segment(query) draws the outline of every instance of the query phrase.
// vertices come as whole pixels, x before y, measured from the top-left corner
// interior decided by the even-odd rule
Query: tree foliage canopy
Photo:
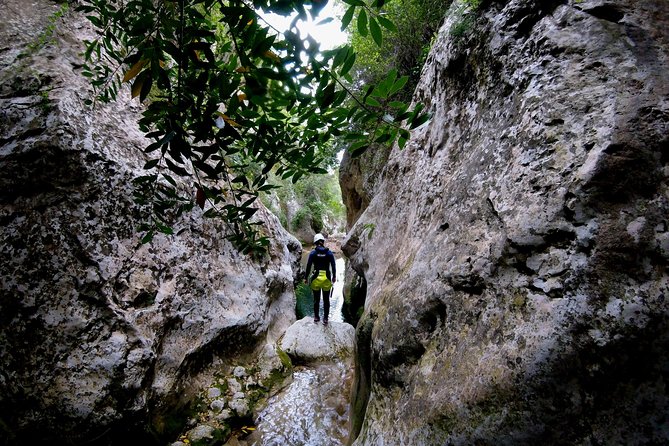
[[[361,154],[372,142],[388,144],[406,142],[409,130],[427,120],[419,109],[410,110],[406,104],[392,99],[407,81],[393,70],[376,85],[371,85],[355,96],[346,88],[356,56],[350,45],[322,52],[313,37],[301,36],[295,24],[282,34],[264,22],[259,10],[286,15],[296,14],[296,20],[316,17],[328,0],[83,0],[79,10],[85,13],[100,37],[86,43],[84,75],[90,78],[99,101],[114,101],[124,83],[130,83],[132,96],[148,103],[139,125],[153,143],[144,149],[152,158],[144,166],[148,174],[137,178],[137,200],[152,209],[152,220],[143,226],[144,241],[150,241],[156,231],[171,234],[171,219],[197,205],[206,210],[205,215],[222,217],[230,227],[228,236],[244,253],[263,254],[269,241],[254,218],[257,195],[276,187],[268,182],[270,171],[294,182],[308,173],[323,173],[322,161],[329,156],[328,145],[334,137],[349,143],[352,154]],[[348,5],[344,26],[354,21],[359,32],[369,32],[377,41],[382,39],[381,27],[393,29],[392,23],[379,14],[385,0],[342,0]],[[193,187],[186,191],[174,177],[180,177]],[[370,130],[354,132],[346,131],[355,127]]]
[[[410,100],[413,91],[417,83],[424,60],[443,19],[451,0],[390,0],[383,5],[380,14],[393,24],[395,32],[386,36],[379,42],[367,33],[361,32],[355,27],[351,29],[351,44],[362,62],[356,63],[352,69],[355,85],[365,85],[381,81],[389,71],[396,70],[402,75],[408,76],[407,86],[399,96],[400,100]]]

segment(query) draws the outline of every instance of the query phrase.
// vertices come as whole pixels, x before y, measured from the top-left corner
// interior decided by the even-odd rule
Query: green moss
[[[342,308],[342,314],[346,322],[349,323],[355,327],[363,314],[367,291],[365,279],[357,275],[350,287],[350,292],[344,296],[344,302]]]
[[[511,308],[514,310],[520,310],[524,308],[527,301],[527,294],[526,290],[516,289],[513,295],[513,298],[511,304]]]
[[[286,370],[289,370],[293,368],[292,362],[288,354],[280,348],[277,345],[277,353],[280,359],[282,364]]]
[[[228,391],[228,389],[229,387],[226,379],[220,379],[222,380],[216,382],[214,386],[214,387],[219,389],[223,395],[224,394]]]

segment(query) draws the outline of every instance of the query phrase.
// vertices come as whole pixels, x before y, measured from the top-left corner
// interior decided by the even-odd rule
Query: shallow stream
[[[267,406],[258,416],[256,430],[247,440],[249,444],[260,446],[318,446],[327,445],[338,446],[346,444],[349,430],[348,426],[350,393],[352,370],[349,364],[335,363],[337,364],[323,364],[311,367],[296,367],[293,374],[292,382],[283,390],[269,400]]]
[[[349,416],[350,392],[353,375],[353,362],[347,363],[339,362],[295,367],[290,383],[278,393],[269,399],[266,406],[260,413],[256,421],[256,431],[246,439],[247,444],[258,446],[342,446],[346,444],[349,432]],[[337,280],[334,285],[331,299],[330,322],[343,322],[342,314],[345,259],[337,259]]]

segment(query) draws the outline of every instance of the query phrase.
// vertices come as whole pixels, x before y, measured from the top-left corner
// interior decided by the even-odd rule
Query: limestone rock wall
[[[132,179],[142,174],[144,138],[135,126],[140,106],[127,100],[92,110],[82,104],[89,94],[86,80],[80,76],[82,40],[91,37],[83,21],[70,8],[61,20],[56,17],[63,4],[45,0],[22,1],[3,1],[3,19],[0,23],[0,358],[0,444],[116,444],[140,441],[142,433],[150,432],[143,444],[151,444],[152,435],[170,434],[173,411],[190,398],[190,390],[216,366],[268,339],[275,340],[294,320],[293,282],[301,251],[299,243],[282,229],[275,217],[263,209],[260,213],[273,240],[270,257],[258,263],[240,254],[223,238],[227,231],[223,222],[204,219],[198,208],[175,223],[176,236],[158,236],[152,244],[141,245],[136,228],[147,216],[133,201]]]
[[[414,132],[405,150],[393,149],[370,204],[347,236],[343,249],[368,284],[365,314],[357,327],[358,365],[353,439],[356,445],[493,444],[662,444],[668,442],[666,375],[669,364],[669,278],[666,271],[669,253],[669,4],[664,0],[510,1],[482,1],[478,11],[471,13],[463,2],[453,2],[425,67],[416,95],[434,115],[430,123]]]
[[[348,152],[344,152],[340,168],[340,183],[342,195],[342,199],[347,209],[347,230],[353,225],[368,206],[376,192],[379,179],[387,161],[389,154],[389,148],[382,146],[374,146],[357,158],[352,158]]]

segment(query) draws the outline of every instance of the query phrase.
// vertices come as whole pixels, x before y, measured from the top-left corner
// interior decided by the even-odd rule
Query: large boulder
[[[344,361],[348,363],[352,358],[354,350],[355,330],[350,324],[339,322],[331,322],[326,326],[321,323],[315,323],[311,317],[305,317],[289,327],[281,340],[281,349],[287,353],[295,363],[306,364],[327,361]]]
[[[210,374],[212,365],[228,362],[230,355],[276,340],[294,320],[293,282],[300,260],[301,244],[282,229],[275,217],[262,208],[258,215],[272,241],[269,256],[258,261],[239,253],[226,239],[226,223],[205,218],[198,208],[174,222],[175,236],[157,236],[151,244],[141,244],[137,226],[149,217],[133,200],[133,179],[143,173],[145,140],[136,123],[140,106],[129,102],[125,91],[119,103],[88,109],[82,104],[89,94],[86,80],[80,75],[82,40],[91,37],[84,21],[70,11],[58,20],[62,5],[47,0],[3,1],[3,19],[0,25],[0,309],[0,434],[3,444],[118,444],[150,432],[160,437],[179,427],[173,414],[193,396],[197,382]]]
[[[415,131],[404,150],[393,149],[370,204],[348,235],[343,248],[357,272],[367,279],[366,310],[357,328],[358,363],[353,437],[356,445],[495,444],[661,444],[668,443],[666,373],[669,363],[669,244],[669,3],[664,0],[482,1],[475,12],[469,7],[480,2],[453,2],[425,66],[416,96],[432,114],[432,121]]]

